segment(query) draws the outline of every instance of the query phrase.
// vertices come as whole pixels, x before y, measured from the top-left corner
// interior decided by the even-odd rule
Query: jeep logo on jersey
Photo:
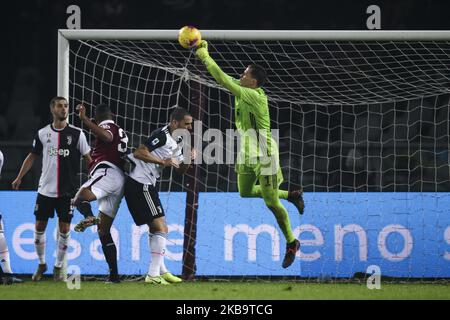
[[[55,147],[53,147],[49,149],[49,156],[63,156],[64,158],[69,156],[70,154],[70,150],[68,149],[59,149]]]
[[[72,141],[72,137],[73,136],[69,135],[67,137],[67,145],[71,145]]]

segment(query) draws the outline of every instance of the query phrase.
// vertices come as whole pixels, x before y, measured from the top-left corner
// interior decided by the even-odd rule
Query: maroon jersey
[[[98,164],[103,163],[108,164],[112,164],[123,170],[124,160],[123,158],[127,151],[127,146],[128,138],[124,130],[118,126],[111,120],[107,120],[100,123],[99,126],[108,131],[112,135],[113,139],[111,142],[107,142],[100,139],[96,138],[93,144],[91,155],[93,161],[90,163],[89,170],[92,172]]]

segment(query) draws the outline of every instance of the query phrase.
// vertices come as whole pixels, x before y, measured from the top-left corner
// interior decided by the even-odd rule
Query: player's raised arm
[[[76,109],[79,113],[79,117],[82,121],[85,126],[91,130],[96,137],[106,142],[112,142],[113,140],[113,136],[111,132],[101,127],[92,121],[91,120],[91,119],[86,116],[86,108],[81,104],[79,104]]]
[[[214,60],[209,56],[208,47],[208,43],[204,40],[202,40],[196,52],[197,57],[199,58],[206,67],[209,72],[219,84],[223,86],[229,90],[234,95],[240,97],[241,95],[241,91],[242,87],[238,83],[238,81],[225,73],[220,68]]]
[[[87,167],[89,167],[90,163],[91,165],[92,160],[91,156],[88,154],[87,154],[83,156],[83,158],[85,162]]]
[[[83,131],[82,133],[81,131],[80,136],[78,143],[78,149],[84,160],[87,166],[88,167],[89,167],[92,161],[91,154],[90,156],[91,150],[91,149],[88,143],[85,135]]]

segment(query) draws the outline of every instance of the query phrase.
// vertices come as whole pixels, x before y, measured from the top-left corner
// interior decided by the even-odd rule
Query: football
[[[183,48],[188,49],[198,46],[198,45],[201,41],[201,35],[200,31],[196,28],[192,26],[184,26],[184,27],[180,29],[178,36],[178,40],[180,44]]]

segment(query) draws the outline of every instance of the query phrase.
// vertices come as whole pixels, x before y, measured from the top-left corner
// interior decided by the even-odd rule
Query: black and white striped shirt
[[[63,129],[57,130],[50,124],[39,130],[33,142],[32,154],[43,155],[42,167],[42,171],[39,182],[38,193],[48,197],[72,197],[77,189],[77,175],[80,169],[80,157],[90,153],[90,148],[87,142],[86,137],[82,130],[69,124]]]
[[[171,158],[176,158],[181,163],[184,159],[182,153],[183,141],[181,136],[174,139],[170,133],[168,126],[167,124],[166,126],[158,129],[151,133],[150,137],[143,143],[149,150],[151,154],[163,160]],[[140,183],[147,185],[155,185],[157,180],[160,176],[164,168],[163,166],[152,163],[148,163],[138,159],[132,154],[128,156],[135,165],[134,169],[130,172],[129,176]]]

